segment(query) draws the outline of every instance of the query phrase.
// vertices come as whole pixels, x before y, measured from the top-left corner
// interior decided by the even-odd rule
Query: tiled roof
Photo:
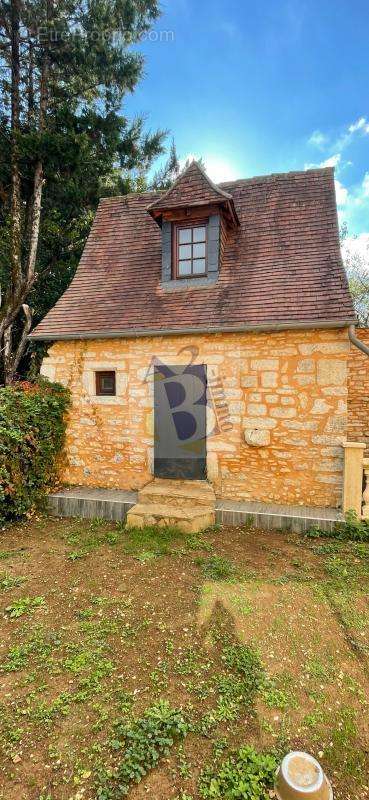
[[[327,168],[248,179],[224,184],[219,188],[232,196],[241,226],[229,231],[218,281],[214,286],[167,292],[161,288],[161,231],[147,211],[149,205],[163,196],[159,193],[147,193],[103,199],[100,203],[80,264],[69,288],[34,331],[35,337],[47,338],[143,332],[189,329],[286,324],[305,322],[354,321],[355,317],[340,254],[333,170]]]

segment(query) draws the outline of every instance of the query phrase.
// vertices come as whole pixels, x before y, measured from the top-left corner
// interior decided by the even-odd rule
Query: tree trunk
[[[26,252],[22,267],[22,216],[21,183],[19,160],[21,68],[20,63],[20,22],[21,0],[11,0],[11,72],[12,76],[11,165],[12,180],[11,199],[11,273],[10,284],[5,296],[3,305],[0,309],[0,345],[3,341],[3,353],[4,377],[6,384],[12,380],[27,345],[27,337],[31,328],[32,316],[29,306],[25,302],[37,279],[36,264],[39,239],[43,188],[44,180],[42,160],[40,156],[35,166],[32,199],[27,205],[25,222],[26,230]],[[48,93],[50,62],[48,48],[46,43],[40,77],[40,97],[38,127],[40,135],[45,131],[47,123]],[[28,81],[28,121],[30,125],[35,114],[34,104],[33,65],[30,51],[30,70],[27,77]],[[26,318],[22,334],[15,352],[12,343],[12,326],[23,307]],[[49,23],[52,13],[52,0],[47,0],[47,22]]]
[[[11,94],[11,180],[12,187],[11,192],[11,293],[12,296],[22,277],[21,262],[21,186],[19,164],[20,104],[20,0],[12,0],[11,5],[11,81],[12,85]]]

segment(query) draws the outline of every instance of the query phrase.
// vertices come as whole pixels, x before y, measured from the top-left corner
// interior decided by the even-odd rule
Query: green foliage
[[[168,190],[173,183],[178,177],[180,173],[180,165],[174,140],[172,142],[168,159],[161,169],[156,172],[151,183],[151,188],[155,190]]]
[[[10,647],[3,662],[0,662],[0,671],[7,672],[14,672],[24,669],[28,664],[31,658],[35,658],[35,663],[43,671],[48,671],[52,662],[52,651],[60,646],[60,640],[57,633],[44,630],[42,626],[31,627],[31,633],[23,643],[19,643],[20,634],[17,630],[17,644]],[[28,625],[24,627],[24,631],[28,631]]]
[[[193,800],[193,798],[192,796],[185,792],[181,792],[181,794],[177,796],[174,800]]]
[[[2,575],[0,578],[0,591],[8,591],[18,587],[22,585],[27,579],[21,576],[17,577],[8,575]]]
[[[342,248],[343,259],[349,282],[349,286],[352,297],[357,318],[361,327],[369,327],[369,279],[368,275],[369,257],[369,248],[368,246],[365,253],[359,253],[349,247],[344,246],[349,234],[347,223],[343,223],[340,229],[340,237]]]
[[[57,459],[63,446],[65,431],[64,414],[69,404],[69,392],[63,387],[40,379],[36,384],[16,384],[10,387],[0,389],[0,520],[8,520],[20,517],[42,501],[46,488],[52,485],[56,478]]]
[[[282,673],[281,675],[276,675],[272,677],[266,675],[261,690],[261,696],[267,707],[278,709],[282,711],[286,711],[291,708],[298,708],[298,702],[296,697],[295,697],[291,688],[289,676]]]
[[[40,607],[45,606],[45,598],[41,596],[31,598],[29,597],[21,598],[15,601],[5,609],[10,618],[18,618],[28,613],[32,613],[36,609]]]
[[[172,527],[146,526],[142,528],[126,529],[127,537],[124,544],[124,548],[126,553],[136,557],[140,561],[144,562],[156,557],[171,554],[171,546],[177,541],[183,539],[184,535],[178,528]]]
[[[332,538],[344,541],[369,542],[369,520],[360,520],[355,511],[348,511],[345,516],[345,520],[341,522],[337,522],[334,526],[332,531],[328,531],[321,529],[317,526],[310,529],[306,534],[309,538]]]
[[[9,649],[6,660],[1,664],[0,670],[3,672],[16,672],[23,669],[27,666],[29,655],[29,647],[22,645],[15,645]]]
[[[201,777],[199,786],[200,796],[206,800],[229,800],[237,798],[244,800],[269,800],[270,792],[274,784],[274,777],[277,766],[277,758],[272,754],[257,753],[252,747],[247,746],[240,749],[222,764],[218,771],[212,767],[205,770]]]
[[[228,580],[235,577],[237,571],[235,566],[225,557],[215,555],[208,558],[200,558],[196,559],[196,563],[201,569],[203,576],[208,579],[217,581]]]
[[[249,706],[253,705],[257,693],[262,685],[264,678],[264,670],[261,663],[259,655],[250,647],[246,645],[237,643],[233,644],[226,644],[223,650],[222,659],[228,668],[236,673],[240,676],[242,683],[242,692],[244,700]]]
[[[89,524],[85,522],[81,530],[79,526],[73,527],[67,539],[68,545],[73,546],[73,550],[68,553],[67,558],[73,562],[83,559],[98,549],[107,544],[110,546],[116,546],[120,540],[121,534],[121,527],[117,527],[116,531],[111,530],[107,521],[103,519],[93,518]]]
[[[194,533],[187,536],[186,541],[186,549],[191,551],[202,550],[209,552],[211,552],[213,548],[211,544],[207,541],[201,533]]]
[[[214,641],[223,642],[221,658],[228,671],[215,677],[214,686],[219,695],[215,708],[205,714],[201,720],[200,729],[203,734],[208,736],[214,725],[223,722],[231,722],[238,719],[242,708],[246,707],[249,713],[254,713],[256,696],[263,685],[265,680],[265,674],[258,653],[250,647],[234,641],[227,633],[225,637],[222,633],[217,630],[213,631]]]
[[[168,755],[175,741],[186,736],[188,731],[188,726],[181,711],[170,707],[169,703],[165,701],[160,701],[147,710],[142,718],[128,723],[118,723],[114,729],[114,737],[111,742],[112,750],[119,752],[124,750],[122,759],[112,774],[106,773],[99,773],[96,797],[100,800],[116,800],[128,794],[132,783],[139,783],[149,770],[157,766],[161,757]]]

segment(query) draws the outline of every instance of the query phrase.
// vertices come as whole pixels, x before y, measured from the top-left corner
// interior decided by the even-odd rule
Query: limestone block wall
[[[348,427],[348,437],[350,441],[362,442],[367,444],[366,456],[369,456],[369,358],[353,345],[351,345],[349,369],[348,400],[348,410],[349,414]],[[369,329],[357,329],[356,335],[369,347]]]
[[[151,479],[153,468],[153,397],[152,364],[155,357],[170,365],[184,364],[192,360],[207,364],[209,387],[208,427],[208,474],[219,498],[339,507],[342,499],[343,459],[342,443],[347,437],[347,384],[349,349],[347,331],[342,329],[251,334],[247,333],[63,342],[52,345],[43,365],[43,374],[70,387],[73,401],[68,423],[66,457],[62,480],[71,484],[128,489],[140,488]],[[101,398],[94,395],[94,371],[103,369],[116,369],[117,396]]]

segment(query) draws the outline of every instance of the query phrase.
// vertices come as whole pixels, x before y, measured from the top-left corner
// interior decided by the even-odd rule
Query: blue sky
[[[335,164],[340,218],[347,221],[351,235],[360,236],[360,243],[369,243],[369,10],[367,0],[262,0],[256,3],[248,0],[162,0],[163,14],[150,37],[139,46],[146,58],[145,77],[136,91],[126,102],[126,109],[130,114],[144,112],[149,128],[165,127],[173,134],[180,157],[184,159],[189,155],[202,156],[213,180],[222,180],[305,168],[309,165]]]

